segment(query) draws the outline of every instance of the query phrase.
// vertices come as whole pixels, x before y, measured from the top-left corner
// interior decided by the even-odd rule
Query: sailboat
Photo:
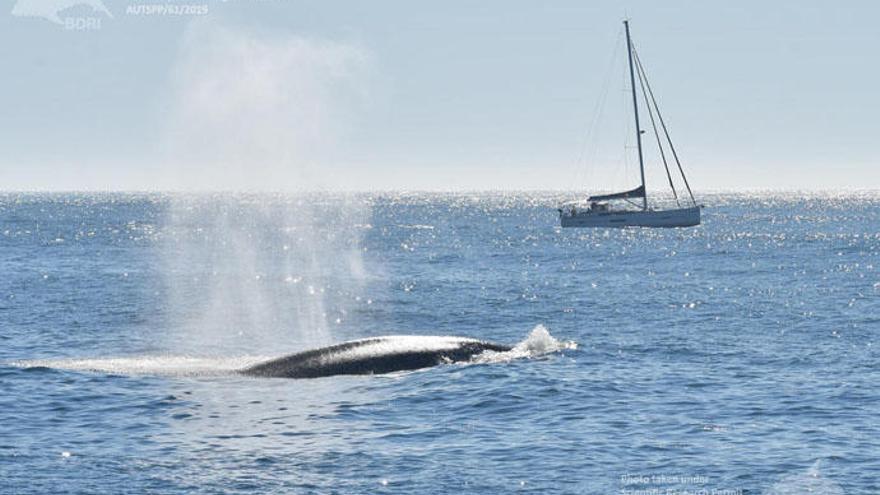
[[[640,186],[627,191],[590,196],[585,200],[570,201],[562,204],[558,209],[562,227],[626,227],[630,226],[653,227],[688,227],[700,224],[700,207],[696,202],[672,142],[637,53],[632,44],[628,19],[624,21],[628,54],[629,76],[631,88],[641,182]],[[649,206],[645,178],[642,139],[643,131],[640,126],[638,94],[636,83],[637,78],[650,118],[661,156],[677,207],[669,209],[656,209]],[[690,201],[679,197],[669,170],[669,163],[662,142],[661,129],[688,193]]]

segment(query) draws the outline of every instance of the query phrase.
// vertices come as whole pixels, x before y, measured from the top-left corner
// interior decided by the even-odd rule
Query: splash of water
[[[482,353],[474,357],[470,362],[477,363],[495,363],[506,362],[518,359],[533,358],[566,350],[573,350],[577,348],[577,344],[573,341],[562,341],[553,337],[545,326],[539,324],[534,327],[526,338],[515,345],[511,350],[502,352],[488,351]]]
[[[820,469],[821,460],[816,460],[814,464],[804,472],[800,472],[788,475],[784,477],[765,492],[765,495],[800,495],[804,494],[825,495],[843,495],[843,490],[838,484],[821,476]]]

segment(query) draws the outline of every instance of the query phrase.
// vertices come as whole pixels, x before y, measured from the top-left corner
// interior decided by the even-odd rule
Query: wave
[[[401,229],[420,230],[433,230],[436,228],[432,225],[424,224],[397,224],[396,227]]]

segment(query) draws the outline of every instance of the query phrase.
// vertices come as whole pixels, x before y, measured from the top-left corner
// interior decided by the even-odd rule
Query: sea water
[[[303,195],[19,194],[0,194],[0,493],[559,493],[872,494],[880,492],[880,193],[704,195],[703,225],[687,229],[560,229],[554,206],[571,195],[531,193]],[[468,336],[517,346],[510,352],[413,372],[300,380],[247,378],[235,371],[264,359],[344,340],[390,334]]]

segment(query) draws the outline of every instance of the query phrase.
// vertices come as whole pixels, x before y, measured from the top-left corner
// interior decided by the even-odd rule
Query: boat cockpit
[[[612,211],[610,204],[606,202],[590,201],[575,201],[573,202],[565,203],[558,208],[560,215],[566,217],[573,217],[579,214],[604,213]]]

